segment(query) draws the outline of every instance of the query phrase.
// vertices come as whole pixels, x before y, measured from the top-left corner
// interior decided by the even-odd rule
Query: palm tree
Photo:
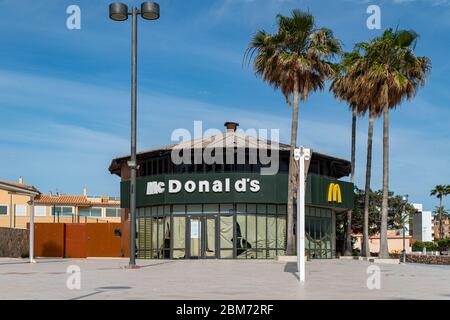
[[[334,74],[334,69],[331,59],[341,52],[341,44],[333,35],[332,30],[325,28],[316,28],[314,18],[311,14],[296,9],[291,12],[291,16],[277,15],[277,21],[278,29],[276,33],[272,34],[267,33],[263,30],[258,31],[253,37],[246,51],[244,58],[250,61],[254,56],[254,72],[275,89],[280,89],[288,104],[292,106],[292,114],[288,187],[288,206],[286,255],[292,255],[294,247],[294,218],[293,209],[296,179],[294,160],[294,150],[297,144],[299,94],[302,102],[306,101],[310,92],[324,89],[324,82]],[[291,94],[294,98],[291,104]]]
[[[332,89],[336,97],[349,103],[352,113],[363,115],[368,112],[369,114],[369,120],[367,140],[367,154],[365,183],[364,200],[363,237],[361,256],[370,256],[369,243],[369,229],[370,189],[371,171],[373,132],[374,118],[380,114],[372,102],[373,93],[369,88],[367,81],[367,72],[369,64],[365,55],[368,44],[363,42],[355,45],[354,49],[351,53],[344,55],[341,67],[341,73],[332,84]],[[352,158],[355,156],[352,153]]]
[[[376,38],[369,42],[365,49],[365,56],[366,60],[369,64],[367,70],[367,83],[372,102],[377,110],[381,111],[383,115],[383,186],[382,209],[380,233],[380,245],[379,258],[389,258],[387,238],[387,225],[389,186],[389,111],[399,105],[405,99],[412,99],[415,95],[419,87],[423,86],[427,75],[431,69],[430,60],[425,57],[417,57],[414,52],[414,48],[418,37],[417,33],[411,30],[397,30],[387,29],[382,36]]]
[[[355,100],[360,96],[353,92],[353,87],[354,83],[350,72],[352,67],[358,59],[362,59],[358,51],[355,50],[344,54],[341,62],[337,67],[337,71],[334,79],[330,87],[330,91],[332,91],[337,99],[347,102],[352,112],[352,123],[351,146],[351,167],[350,182],[354,184],[355,168],[356,138],[356,125],[358,110],[358,101]],[[344,247],[344,256],[352,256],[352,244],[351,240],[352,226],[352,210],[348,210],[347,214]]]
[[[439,209],[444,208],[443,203],[443,198],[449,194],[450,194],[450,185],[436,185],[430,192],[430,196],[436,196],[439,200]],[[444,238],[443,228],[442,219],[442,212],[445,210],[438,210],[439,216],[439,238],[442,239]]]

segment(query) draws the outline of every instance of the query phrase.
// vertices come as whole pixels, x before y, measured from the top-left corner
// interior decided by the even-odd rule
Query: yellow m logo
[[[327,198],[328,202],[333,202],[342,203],[342,197],[340,188],[339,184],[335,183],[330,183],[328,189],[328,194]]]

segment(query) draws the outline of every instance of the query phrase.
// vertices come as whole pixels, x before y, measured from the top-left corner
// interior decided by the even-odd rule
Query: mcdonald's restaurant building
[[[222,134],[138,153],[137,201],[136,252],[139,259],[188,259],[193,258],[268,259],[285,254],[287,227],[287,204],[289,145],[279,144],[245,135],[235,129],[238,124],[226,122],[227,130]],[[354,199],[353,184],[340,180],[350,174],[351,166],[349,161],[319,153],[313,152],[308,168],[306,187],[306,239],[305,247],[308,257],[315,259],[330,259],[336,256],[336,216],[352,208]],[[130,171],[127,163],[129,156],[112,159],[109,169],[111,173],[121,177],[122,237],[122,251],[125,256],[129,255],[130,224],[129,205]],[[225,149],[234,150],[234,164],[224,159],[212,164],[206,161],[176,164],[172,161],[171,154],[174,149],[193,150],[197,148],[206,149],[223,145],[225,158]],[[251,163],[249,154],[256,150],[271,153],[278,152],[279,168],[276,174],[262,175],[260,170],[266,166],[259,161]],[[246,164],[237,164],[235,146],[244,143]]]

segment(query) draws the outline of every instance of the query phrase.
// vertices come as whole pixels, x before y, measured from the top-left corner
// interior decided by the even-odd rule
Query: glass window
[[[168,258],[179,259],[187,256],[231,258],[236,257],[240,259],[257,258],[261,259],[272,258],[278,255],[284,255],[286,243],[286,205],[246,204],[193,204],[191,205],[155,206],[138,210],[138,257],[143,258]],[[202,240],[197,243],[192,243],[188,228],[188,222],[193,219],[199,220],[199,233]],[[327,239],[321,239],[325,243],[320,250],[325,250],[319,254],[329,256]],[[191,220],[187,220],[185,213],[192,215]],[[236,214],[234,214],[233,206],[236,206]],[[170,217],[170,207],[173,213]],[[198,252],[192,250],[198,247]],[[190,252],[186,251],[190,247]]]
[[[137,244],[137,257],[145,259],[145,258],[149,258],[148,251],[149,248],[147,240],[148,236],[148,232],[147,232],[146,228],[145,209],[137,209],[137,229],[138,233]],[[107,210],[110,209],[109,207]]]
[[[277,209],[276,205],[268,205],[267,208],[267,212],[270,214],[275,214],[277,213]]]
[[[233,204],[220,204],[220,213],[223,214],[233,214]]]
[[[16,204],[15,207],[15,215],[18,216],[26,216],[27,212],[27,208],[26,205],[22,205]]]
[[[151,216],[151,208],[145,208],[144,214],[145,218],[144,217],[145,229],[145,233],[146,231],[145,238],[145,254],[147,258],[152,258],[152,248],[153,250],[151,238],[152,240],[152,224],[153,220]]]
[[[279,250],[281,248],[284,249],[286,245],[286,225],[287,223],[286,216],[278,216],[277,219],[277,245],[276,245]],[[280,254],[280,252],[277,253]]]
[[[316,215],[320,217],[324,217],[325,215],[325,211],[323,209],[319,209],[319,208],[315,211],[317,211],[317,214]]]
[[[94,208],[78,208],[79,216],[85,216],[90,217],[88,216],[95,217],[101,217],[102,215],[102,208],[96,208],[92,207]],[[64,207],[62,212],[66,212],[66,215],[70,215],[72,213],[68,214],[68,209],[66,208],[70,208],[71,211],[71,207]]]
[[[35,216],[40,217],[45,217],[46,215],[46,206],[35,206]]]
[[[108,217],[120,217],[120,208],[106,208],[105,212],[105,216]],[[141,210],[140,213],[141,215]]]
[[[62,206],[55,206],[53,207],[52,208],[52,215],[55,216],[70,216],[73,214],[73,210],[72,207]]]
[[[220,231],[220,249],[221,247],[220,256],[222,258],[233,258],[234,246],[234,225],[233,204],[220,204],[220,223],[219,227]]]
[[[185,205],[173,205],[173,214],[176,215],[180,215],[180,214],[184,215],[185,213]]]
[[[159,239],[158,235],[159,231],[158,224],[159,226],[159,219],[155,217],[152,217],[151,220],[151,245],[152,249],[151,256],[153,258],[158,258],[158,253],[159,245],[158,241]]]
[[[332,232],[331,217],[332,213],[330,209],[307,207],[307,214],[305,223],[306,231],[306,235],[305,248],[309,257],[319,259],[331,258],[333,254],[331,246],[332,240],[331,234]]]
[[[233,216],[221,216],[220,219],[220,247],[223,248],[233,248]]]
[[[96,217],[101,217],[102,215],[102,209],[100,208],[91,208],[91,216]]]
[[[170,246],[171,228],[170,217],[168,216],[164,216],[166,217],[162,218],[163,222],[162,235],[162,242],[160,246],[162,251],[160,253],[160,258],[170,258]]]
[[[202,212],[202,206],[201,204],[199,205],[187,205],[187,214],[201,214]]]
[[[219,208],[218,204],[205,204],[203,207],[203,212],[206,214],[218,214],[219,212]]]
[[[247,230],[247,245],[249,249],[248,248],[247,254],[247,258],[256,258],[256,236],[256,214],[247,214],[247,226],[246,224]]]
[[[158,213],[158,210],[156,206],[152,206],[154,207],[151,207],[151,215],[152,217],[156,217]]]
[[[247,204],[247,213],[251,213],[255,214],[256,212],[256,204]]]
[[[279,214],[286,215],[287,213],[287,206],[285,205],[277,205],[277,214]]]
[[[79,216],[90,216],[90,208],[79,208],[78,211],[79,212]]]
[[[236,237],[237,241],[236,246],[236,250],[237,258],[241,258],[245,259],[247,256],[247,251],[249,247],[247,240],[246,214],[237,214]],[[244,211],[245,209],[245,204],[244,206]],[[238,207],[239,209],[239,204]]]
[[[266,217],[267,216],[258,214],[257,217],[257,243],[256,241],[257,247],[257,258],[266,258],[266,250],[267,246],[266,242],[267,224]]]
[[[164,214],[166,215],[170,215],[171,211],[170,210],[170,205],[165,205],[164,208]]]
[[[163,217],[164,215],[165,206],[158,206],[157,209],[158,215],[157,213],[158,217]]]
[[[236,213],[246,213],[246,205],[244,204],[237,204],[236,207]]]
[[[62,215],[65,216],[71,216],[73,213],[73,208],[71,207],[62,207]]]
[[[205,220],[206,225],[204,229],[205,229],[205,233],[206,233],[204,238],[205,244],[205,256],[208,257],[216,257],[216,217],[212,216],[208,216]]]
[[[173,237],[172,242],[173,250],[172,255],[174,259],[178,259],[186,257],[185,256],[185,240],[186,236],[185,221],[186,217],[174,216],[173,219],[173,231],[172,229]]]
[[[7,215],[8,213],[8,206],[6,205],[0,205],[0,215]]]
[[[277,228],[276,221],[277,217],[274,215],[270,215],[268,216],[267,217],[267,247],[275,249],[277,246]]]
[[[266,214],[266,205],[264,205],[258,204],[257,207],[257,211],[258,215],[264,214],[262,215]]]

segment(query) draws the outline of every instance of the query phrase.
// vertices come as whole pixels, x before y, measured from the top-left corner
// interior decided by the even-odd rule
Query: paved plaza
[[[139,260],[140,269],[131,270],[122,268],[127,265],[127,259],[38,259],[37,264],[29,264],[26,260],[1,258],[0,263],[0,299],[450,299],[450,266],[442,266],[411,264],[404,265],[390,264],[372,264],[366,261],[344,260],[318,260],[307,262],[306,282],[303,286],[298,283],[295,263],[264,260]],[[66,285],[69,275],[66,270],[71,266],[77,266],[74,270],[80,270],[81,289],[69,290]],[[367,280],[371,275],[367,274],[368,266],[379,266],[380,289],[368,290]]]

